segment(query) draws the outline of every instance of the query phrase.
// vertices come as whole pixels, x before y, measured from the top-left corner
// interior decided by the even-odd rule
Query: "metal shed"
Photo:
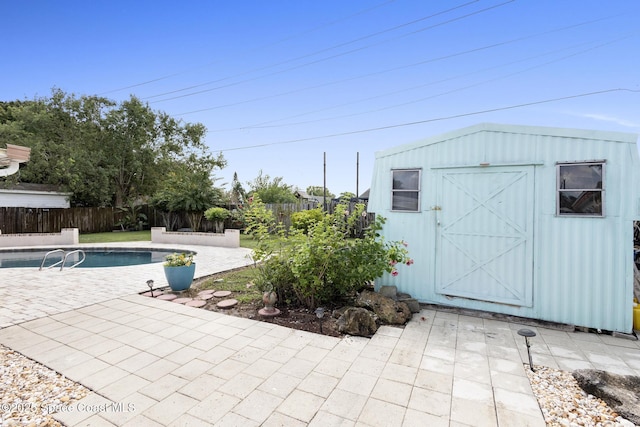
[[[392,284],[422,302],[473,309],[619,332],[631,332],[633,324],[633,222],[640,217],[639,176],[640,166],[636,135],[614,132],[493,124],[481,124],[376,153],[368,210],[387,219],[382,235],[388,240],[406,240],[415,265],[401,268],[397,277],[385,276],[376,284]]]

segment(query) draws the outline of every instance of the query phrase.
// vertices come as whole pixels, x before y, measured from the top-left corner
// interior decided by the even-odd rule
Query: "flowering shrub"
[[[399,241],[387,246],[387,256],[389,261],[389,267],[386,271],[390,273],[394,277],[398,275],[398,271],[396,267],[399,264],[404,264],[408,266],[412,265],[414,263],[413,259],[409,258],[407,248],[408,244],[404,241]]]
[[[256,284],[272,286],[277,292],[291,294],[303,305],[312,309],[320,305],[351,296],[366,284],[388,272],[394,276],[398,275],[398,264],[412,265],[414,261],[409,257],[406,242],[386,242],[379,233],[384,223],[384,218],[378,216],[368,229],[363,231],[363,238],[351,238],[357,218],[363,216],[364,206],[358,206],[350,213],[344,205],[339,205],[332,214],[323,213],[319,220],[309,225],[306,233],[302,230],[289,230],[288,234],[281,232],[275,237],[265,238],[266,227],[261,226],[259,215],[254,226],[249,225],[250,229],[257,233],[259,242],[253,253],[254,260],[262,262],[258,267],[265,270],[261,276],[265,283]],[[277,274],[266,269],[277,266]]]
[[[193,253],[173,253],[165,256],[165,262],[162,264],[166,267],[171,267],[190,266],[193,262]]]

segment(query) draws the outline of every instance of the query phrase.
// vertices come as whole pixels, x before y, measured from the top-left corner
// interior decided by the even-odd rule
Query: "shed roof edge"
[[[594,130],[584,129],[551,127],[524,125],[515,125],[491,123],[481,123],[430,137],[416,141],[392,147],[375,153],[376,158],[383,157],[407,150],[414,149],[446,141],[455,138],[480,132],[492,132],[522,134],[554,136],[569,138],[590,139],[624,143],[637,143],[638,138],[638,134],[613,131]]]

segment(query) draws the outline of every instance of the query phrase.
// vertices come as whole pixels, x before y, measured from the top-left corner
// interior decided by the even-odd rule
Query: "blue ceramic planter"
[[[187,289],[191,286],[194,276],[196,266],[194,262],[189,266],[169,267],[163,266],[166,278],[172,291],[183,291]]]

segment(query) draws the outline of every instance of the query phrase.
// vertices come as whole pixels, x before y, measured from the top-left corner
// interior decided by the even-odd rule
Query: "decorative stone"
[[[357,296],[355,304],[356,306],[366,308],[372,311],[379,317],[382,322],[389,324],[394,324],[399,325],[404,324],[412,318],[412,313],[407,304],[402,302],[396,302],[391,298],[383,296],[380,293],[364,290]]]
[[[611,409],[623,417],[636,425],[640,425],[640,396],[637,394],[640,389],[640,376],[620,375],[600,370],[582,369],[573,372],[573,376],[576,380],[578,384],[584,391],[601,399],[608,404]]]
[[[272,291],[267,291],[263,293],[263,298],[262,298],[264,305],[264,310],[267,312],[271,312],[275,309],[274,306],[277,300],[277,296],[276,292]]]
[[[172,302],[181,304],[185,304],[194,300],[192,298],[184,297],[182,298],[177,298],[173,300],[172,301]]]
[[[202,295],[198,295],[198,299],[204,300],[205,301],[213,298],[213,294],[204,294]]]
[[[410,297],[406,298],[404,298],[398,297],[398,302],[402,302],[406,304],[408,306],[412,313],[419,313],[421,310],[419,302],[415,299]]]
[[[339,332],[355,336],[361,336],[370,337],[374,335],[378,327],[376,322],[377,316],[372,312],[364,308],[354,307],[348,307],[338,319],[337,322]]]
[[[547,425],[561,426],[594,425],[628,427],[635,426],[632,422],[622,417],[612,410],[603,400],[588,393],[580,387],[572,373],[544,366],[537,366],[534,372],[525,364],[525,372],[530,381],[531,387],[543,414]]]
[[[209,290],[205,290],[198,292],[197,296],[202,297],[206,295],[211,295],[216,292],[214,289],[210,289]]]
[[[165,294],[158,296],[157,299],[169,301],[175,300],[177,297],[176,295],[172,294]]]
[[[397,287],[395,286],[382,286],[380,287],[379,292],[382,296],[390,298],[395,300],[397,297]]]
[[[219,308],[225,309],[230,308],[238,304],[238,301],[235,299],[227,299],[219,302],[215,305]]]
[[[217,298],[223,298],[228,296],[231,295],[232,292],[231,291],[227,291],[221,290],[223,291],[217,291],[213,293],[213,296]]]
[[[202,300],[193,300],[191,301],[190,301],[185,304],[186,306],[195,307],[197,308],[202,307],[205,305],[206,305],[206,301]]]

